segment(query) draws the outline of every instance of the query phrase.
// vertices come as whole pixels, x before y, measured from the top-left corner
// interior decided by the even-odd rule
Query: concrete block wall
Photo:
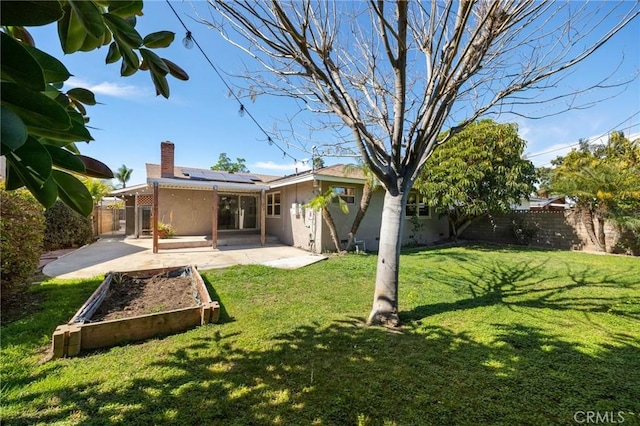
[[[533,246],[556,249],[596,251],[596,247],[590,240],[584,226],[572,209],[564,211],[537,211],[513,212],[509,214],[482,218],[476,221],[463,231],[461,239],[474,240],[511,244],[521,244],[514,231],[514,226],[531,232],[532,236],[529,244]],[[613,248],[621,236],[615,227],[608,224],[605,227],[605,234],[608,248]]]

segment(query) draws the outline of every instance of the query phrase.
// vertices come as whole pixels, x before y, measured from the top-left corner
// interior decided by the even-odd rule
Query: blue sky
[[[145,163],[159,163],[160,141],[169,140],[176,144],[176,165],[207,168],[216,163],[222,151],[233,159],[241,157],[252,172],[279,175],[290,174],[305,167],[300,161],[308,159],[310,155],[278,142],[299,164],[289,157],[284,158],[281,150],[268,144],[265,136],[248,116],[241,117],[238,113],[238,104],[222,81],[216,75],[197,48],[185,49],[181,42],[185,34],[184,29],[164,1],[145,1],[144,16],[138,20],[137,29],[143,36],[153,31],[168,30],[176,33],[176,39],[171,47],[157,51],[159,55],[176,63],[188,72],[191,80],[184,82],[169,77],[171,95],[168,100],[155,95],[155,90],[147,72],[139,72],[133,76],[124,78],[119,76],[119,64],[105,65],[106,47],[93,52],[64,55],[60,49],[55,25],[30,29],[38,47],[61,59],[74,76],[70,83],[94,91],[100,104],[87,109],[95,142],[78,144],[82,153],[99,159],[115,170],[123,163],[134,170],[129,185],[145,182]],[[615,129],[624,130],[627,135],[640,135],[640,78],[623,90],[587,94],[584,98],[602,99],[597,105],[588,109],[570,111],[561,115],[535,120],[504,116],[496,121],[518,123],[521,137],[528,142],[526,153],[536,165],[547,165],[551,159],[563,154],[582,137],[593,140]],[[616,72],[617,80],[639,74],[640,68],[640,18],[633,23],[571,75],[573,81],[600,76],[620,65]],[[216,32],[195,21],[190,2],[171,2],[227,82],[233,85],[234,78],[224,75],[242,72],[246,58],[220,38]],[[253,102],[243,101],[250,112],[264,128],[269,129],[293,113],[295,106],[286,99],[259,97]],[[201,13],[207,11],[205,2],[194,2]]]

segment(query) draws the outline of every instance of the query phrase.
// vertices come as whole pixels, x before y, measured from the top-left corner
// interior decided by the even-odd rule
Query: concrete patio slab
[[[207,247],[161,250],[156,255],[152,251],[152,239],[139,239],[116,236],[99,239],[96,243],[81,248],[55,260],[44,267],[43,272],[47,276],[67,279],[74,278],[89,278],[115,271],[126,271],[172,267],[193,264],[201,270],[220,268],[241,264],[262,264],[278,268],[290,269],[305,266],[327,258],[325,256],[313,254],[298,248],[277,244],[268,244],[264,246],[228,246],[215,249]]]

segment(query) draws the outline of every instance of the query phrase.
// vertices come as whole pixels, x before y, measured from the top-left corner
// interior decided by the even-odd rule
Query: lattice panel
[[[145,205],[143,206],[149,205],[149,206],[153,205],[153,195],[138,195],[137,198],[137,205],[140,206]]]

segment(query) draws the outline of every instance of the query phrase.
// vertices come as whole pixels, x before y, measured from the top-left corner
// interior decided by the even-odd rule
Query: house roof
[[[136,193],[150,193],[152,183],[157,182],[163,187],[187,189],[211,189],[213,185],[218,186],[220,190],[247,191],[259,191],[263,189],[277,188],[288,185],[315,180],[344,183],[353,183],[360,184],[364,182],[365,178],[363,171],[359,168],[341,164],[324,167],[314,171],[310,170],[282,177],[269,175],[250,173],[233,173],[221,172],[182,166],[174,166],[174,177],[161,177],[161,165],[146,163],[147,183],[133,187],[114,191],[112,195],[132,195]]]
[[[161,177],[161,165],[146,163],[147,175],[147,184],[157,183],[162,187],[166,188],[185,189],[208,190],[215,186],[221,191],[252,192],[270,189],[266,182],[277,178],[274,176],[246,173],[232,173],[221,171],[213,171],[209,169],[203,169],[181,166],[174,166],[174,177]]]
[[[149,185],[145,183],[146,184],[140,184],[119,189],[111,191],[110,195],[117,197],[119,196],[123,196],[139,194],[148,194],[152,192],[152,191]]]
[[[212,173],[212,169],[205,169],[183,166],[174,166],[174,179],[183,179],[190,180],[189,171],[196,171],[204,173]],[[265,183],[281,178],[277,176],[252,173],[233,173],[233,175],[254,178],[252,177],[258,178],[259,182]],[[161,166],[157,164],[146,163],[146,167],[147,179],[157,179],[161,178]],[[216,179],[201,179],[206,180],[216,181]],[[220,173],[228,174],[228,172],[222,172]]]
[[[361,168],[342,164],[338,164],[321,168],[314,171],[310,170],[303,172],[283,177],[269,182],[270,188],[275,188],[297,183],[306,182],[316,180],[345,183],[355,183],[360,184],[364,182],[366,178]]]

